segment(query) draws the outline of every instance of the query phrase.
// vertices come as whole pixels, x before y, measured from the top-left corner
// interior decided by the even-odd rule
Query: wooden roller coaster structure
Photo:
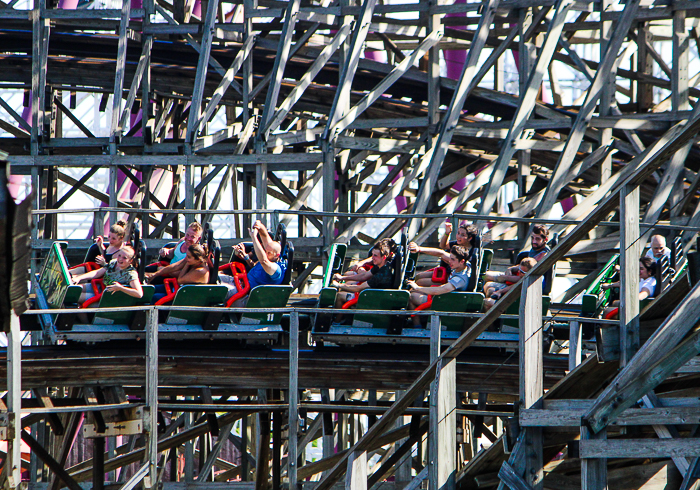
[[[36,331],[22,341],[22,328],[41,312],[27,312],[0,287],[0,306],[7,335],[5,396],[0,412],[0,439],[7,441],[1,480],[6,487],[38,489],[122,488],[334,488],[509,488],[513,489],[694,488],[700,475],[698,372],[700,301],[694,265],[659,298],[639,311],[637,261],[651,233],[679,236],[688,253],[700,228],[700,102],[698,63],[700,6],[694,1],[485,0],[481,2],[342,0],[166,0],[124,1],[114,9],[90,3],[71,9],[66,2],[0,0],[0,143],[13,176],[31,183],[35,223],[30,235],[35,259],[41,259],[59,237],[57,217],[76,194],[96,199],[105,207],[93,209],[96,234],[119,213],[141,222],[144,242],[152,251],[182,234],[181,216],[209,222],[214,214],[234,214],[232,233],[220,240],[225,247],[240,242],[255,216],[285,222],[298,219],[293,287],[303,290],[333,243],[348,243],[355,256],[376,239],[396,236],[402,229],[417,243],[431,243],[445,218],[489,224],[498,258],[523,245],[533,222],[547,222],[563,239],[491,309],[471,323],[449,347],[440,349],[440,316],[429,313],[432,348],[310,349],[299,327],[300,308],[288,306],[289,328],[281,344],[266,349],[219,341],[185,346],[158,340],[158,310],[146,306],[148,323],[141,340],[93,346],[51,345]],[[541,278],[559,262],[582,278],[557,304],[588,288],[613,253],[620,253],[621,319],[612,329],[603,322],[569,322],[569,356],[544,350]],[[473,344],[518,300],[518,346],[478,350]],[[95,134],[75,112],[77,98],[86,96],[111,117],[105,134]],[[0,190],[0,224],[18,223],[3,180]],[[6,261],[24,252],[5,226],[0,232]],[[598,334],[597,350],[581,349],[585,329]],[[517,83],[507,84],[503,67],[515,60]],[[389,216],[379,232],[370,232],[370,220],[378,215]],[[306,457],[313,441],[322,442],[318,462]],[[515,188],[516,200],[503,202],[502,187]],[[98,188],[96,173],[107,170],[107,189]],[[85,250],[92,240],[70,240],[70,248]],[[4,277],[15,277],[11,263],[3,262]],[[310,199],[319,188],[320,210]],[[456,75],[445,68],[458,58]],[[575,72],[576,84],[561,79]]]

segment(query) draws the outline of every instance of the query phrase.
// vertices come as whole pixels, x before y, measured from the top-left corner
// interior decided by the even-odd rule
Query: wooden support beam
[[[186,142],[193,144],[196,137],[197,127],[200,120],[200,114],[203,97],[204,87],[206,80],[210,56],[218,3],[219,0],[208,0],[206,14],[204,20],[202,43],[202,49],[199,57],[188,121]],[[192,208],[192,206],[187,207]]]
[[[613,78],[618,66],[618,53],[639,8],[640,0],[633,0],[626,3],[623,11],[616,25],[611,39],[607,44],[606,54],[598,68],[594,79],[588,90],[585,101],[577,115],[571,131],[566,141],[565,147],[558,160],[551,179],[536,214],[539,218],[548,214],[556,202],[559,192],[567,182],[563,180],[578,151],[591,118],[598,105],[605,88],[611,77]]]
[[[352,33],[348,55],[341,72],[340,78],[328,118],[328,123],[321,138],[326,141],[333,141],[337,138],[338,134],[333,131],[339,120],[344,117],[348,109],[349,96],[352,84],[360,59],[366,37],[370,27],[372,15],[376,4],[376,0],[363,0],[361,10]]]
[[[299,341],[299,313],[295,311],[290,314],[289,349],[290,364],[289,369],[289,386],[288,391],[289,405],[288,422],[289,420],[288,437],[288,470],[289,490],[296,490],[298,487],[298,441],[299,419],[298,407],[299,387],[298,383]]]
[[[295,86],[289,93],[267,125],[264,129],[265,139],[269,138],[269,134],[278,128],[291,109],[301,98],[318,73],[322,70],[326,63],[345,40],[350,31],[350,24],[344,24],[335,34],[331,42],[327,44]]]
[[[620,413],[631,406],[642,396],[654,388],[700,352],[700,331],[696,331],[677,346],[676,335],[669,335],[669,328],[684,333],[688,331],[689,320],[685,313],[695,313],[694,319],[698,319],[698,313],[689,311],[695,308],[688,303],[697,302],[697,285],[657,331],[653,337],[643,346],[632,361],[618,375],[608,388],[599,395],[592,409],[585,415],[584,420],[592,430],[599,431],[618,418]],[[637,372],[639,377],[628,380],[629,374]],[[656,352],[649,352],[650,348],[655,348]],[[685,324],[678,325],[680,321],[685,321]],[[666,342],[658,344],[664,338]]]
[[[363,451],[355,451],[350,454],[347,465],[348,465],[345,482],[345,490],[367,490],[367,453]]]
[[[121,138],[123,128],[119,126],[120,122],[121,108],[125,71],[127,48],[127,32],[129,24],[131,4],[129,0],[122,0],[121,18],[119,26],[118,39],[118,47],[112,106],[112,114],[110,132],[110,143],[115,144],[117,140]],[[112,154],[117,153],[114,150]]]
[[[436,380],[432,383],[430,401],[431,405],[429,439],[429,475],[432,488],[443,490],[453,490],[455,486],[457,463],[456,457],[457,449],[456,434],[457,430],[456,403],[456,360],[452,358],[438,362],[436,370]],[[434,317],[438,322],[440,317]]]
[[[620,331],[620,338],[621,366],[625,366],[632,358],[640,347],[639,318],[639,261],[641,256],[642,246],[640,242],[639,216],[640,202],[640,188],[633,186],[624,186],[620,191]]]
[[[418,59],[422,58],[427,51],[433,46],[438,43],[442,36],[442,32],[438,31],[433,31],[428,35],[412,53],[392,69],[392,71],[387,75],[365,95],[362,98],[355,106],[351,108],[332,130],[333,134],[339,134],[347,128],[380,97],[385,94],[388,89],[411,68]]]
[[[572,0],[558,0],[554,13],[549,25],[545,40],[525,89],[520,98],[518,107],[509,129],[508,135],[504,141],[491,178],[486,187],[479,210],[479,214],[489,214],[496,200],[496,196],[501,186],[511,159],[515,152],[515,143],[519,140],[528,137],[524,132],[524,126],[534,108],[541,83],[547,67],[550,63],[565,23],[566,17],[573,4]]]
[[[417,196],[413,211],[417,214],[423,214],[427,208],[429,199],[432,194],[441,168],[465,102],[474,87],[473,81],[480,55],[485,43],[500,0],[483,0],[483,8],[475,36],[467,56],[458,85],[454,91],[448,113],[443,120],[439,133],[434,142],[430,152],[423,157],[419,166],[424,169],[425,175]],[[411,220],[409,227],[409,238],[413,238],[417,233],[421,220]]]
[[[607,462],[605,458],[600,457],[594,459],[586,458],[581,460],[581,490],[608,490],[607,473]],[[580,442],[586,444],[590,442],[604,443],[607,439],[605,429],[594,435],[587,427],[581,427],[581,433]]]
[[[300,5],[300,0],[290,0],[285,11],[285,16],[273,67],[271,71],[272,75],[267,93],[260,123],[261,128],[266,128],[271,119],[276,107],[283,75],[289,57],[292,40],[298,16]],[[262,131],[260,136],[263,136]]]
[[[519,401],[521,408],[540,408],[544,392],[542,316],[542,288],[543,280],[542,276],[529,276],[524,282],[521,292],[519,311],[520,334],[519,335],[520,397]],[[527,448],[524,467],[524,480],[535,490],[541,490],[543,486],[543,443],[542,430],[538,428],[526,428],[524,434],[525,444]]]
[[[598,458],[658,458],[681,457],[700,457],[700,439],[694,438],[685,438],[683,439],[610,439],[596,440],[592,439],[580,441],[578,454],[581,459]]]
[[[3,318],[3,328],[6,332],[7,338],[7,386],[8,390],[7,401],[8,431],[10,436],[7,442],[7,452],[2,473],[9,489],[19,489],[21,485],[21,474],[22,470],[21,447],[22,434],[26,433],[22,430],[21,401],[21,349],[22,341],[19,318],[12,309],[9,320]],[[70,484],[67,478],[66,483]],[[59,467],[59,471],[63,468]]]
[[[197,122],[196,131],[201,131],[205,123],[214,115],[215,111],[219,108],[219,104],[229,86],[230,87],[236,75],[245,61],[250,56],[256,37],[252,35],[247,38],[235,57],[230,67],[225,73],[223,77],[211,98],[204,112]]]
[[[79,484],[68,474],[61,464],[59,464],[41,444],[28,433],[21,429],[21,438],[42,461],[49,467],[51,471],[55,473],[57,477],[61,479],[70,490],[80,490],[81,488]],[[11,483],[10,487],[14,487]]]

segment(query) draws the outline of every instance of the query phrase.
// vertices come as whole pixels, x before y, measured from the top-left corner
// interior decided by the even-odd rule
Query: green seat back
[[[582,299],[582,307],[581,311],[583,316],[592,316],[596,314],[599,309],[605,307],[609,301],[611,293],[610,289],[604,290],[600,287],[604,283],[609,282],[615,273],[615,266],[619,264],[619,254],[614,254],[606,264],[593,282],[586,290]]]
[[[199,284],[195,285],[186,285],[179,288],[171,306],[181,306],[204,307],[217,306],[222,304],[228,292],[227,286],[219,285],[208,285]],[[171,324],[188,324],[203,325],[208,312],[204,311],[170,311],[166,323]]]
[[[512,315],[519,315],[519,306],[520,300],[519,298],[511,304],[506,310],[503,314]],[[542,295],[542,314],[543,316],[547,315],[551,301],[551,297]],[[513,319],[513,320],[508,319],[501,322],[505,326],[519,328],[518,320]]]
[[[246,306],[248,308],[255,308],[259,309],[268,308],[283,308],[286,306],[293,289],[292,285],[262,285],[256,287],[251,290]],[[282,312],[268,313],[252,313],[244,312],[239,323],[244,324],[269,325],[279,325],[281,322]]]
[[[409,291],[401,290],[364,289],[360,294],[356,306],[357,310],[401,310],[407,308],[410,295]],[[391,315],[363,314],[355,314],[353,322],[353,326],[364,327],[389,328],[391,324]]]
[[[342,266],[344,262],[347,250],[347,244],[335,243],[331,245],[329,253],[329,259],[326,265],[323,278],[322,288],[328,287],[331,283],[333,274],[338,273],[342,273]]]
[[[76,303],[82,291],[82,286],[72,285],[67,262],[65,258],[64,252],[67,246],[66,242],[54,242],[50,248],[39,276],[39,284],[45,296],[47,304],[51,308],[60,308],[66,303]]]
[[[483,306],[484,296],[482,293],[472,292],[455,292],[434,296],[430,310],[441,312],[456,312],[460,313],[475,312],[480,312]],[[440,316],[441,324],[446,330],[457,331],[461,333],[465,318],[456,317]]]
[[[128,311],[118,310],[121,308],[146,305],[150,304],[155,291],[155,287],[151,285],[146,285],[141,288],[143,288],[143,294],[142,298],[137,298],[130,296],[123,292],[119,291],[112,293],[106,293],[102,295],[99,305],[100,308],[115,308],[115,312],[96,312],[93,324],[122,324],[130,325],[137,311]]]
[[[330,287],[325,287],[321,289],[319,295],[319,299],[318,308],[329,308],[334,307],[336,295],[338,291],[336,288]]]
[[[483,284],[483,278],[485,274],[489,269],[491,265],[494,254],[493,250],[489,249],[481,249],[481,261],[479,271],[479,282]]]

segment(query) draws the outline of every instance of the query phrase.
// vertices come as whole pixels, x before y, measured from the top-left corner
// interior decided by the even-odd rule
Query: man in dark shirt
[[[547,244],[549,237],[549,231],[547,227],[538,224],[533,227],[531,237],[531,249],[528,253],[528,257],[534,258],[537,262],[538,261],[551,250],[550,249]]]
[[[373,266],[369,271],[365,270],[361,270],[356,273],[346,273],[346,275],[335,274],[331,285],[338,288],[338,293],[336,297],[336,307],[340,307],[351,298],[353,294],[369,288],[376,289],[387,289],[393,287],[393,273],[390,266],[387,263],[390,253],[388,245],[383,242],[379,242],[373,247],[371,256]],[[353,283],[341,283],[341,281],[349,281]]]

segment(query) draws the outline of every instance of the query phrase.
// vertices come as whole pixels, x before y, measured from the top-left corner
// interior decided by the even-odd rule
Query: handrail
[[[87,312],[91,313],[104,312],[113,312],[116,308],[120,311],[142,311],[151,309],[169,311],[208,312],[251,313],[315,313],[334,314],[339,313],[348,314],[348,309],[326,308],[301,308],[295,307],[273,308],[238,308],[171,306],[163,305],[144,305],[131,307],[115,308],[90,308]],[[426,310],[422,311],[412,310],[384,310],[358,309],[352,310],[352,314],[368,314],[408,316],[412,315],[425,316],[437,315],[443,317],[480,318],[484,313],[470,313]],[[564,323],[576,321],[588,323],[611,324],[620,325],[618,320],[608,320],[585,317],[555,316],[543,316],[543,320],[548,321],[554,320],[560,323]],[[66,313],[86,313],[85,309],[73,308],[60,309],[27,310],[23,315],[59,314]],[[518,319],[519,315],[502,314],[499,318],[508,319]]]
[[[45,215],[118,212],[123,213],[133,213],[199,215],[288,215],[318,217],[353,218],[368,218],[367,214],[359,213],[327,212],[319,211],[274,209],[221,210],[152,209],[142,208],[108,207],[99,208],[51,209],[32,210],[33,215]],[[421,218],[470,219],[479,221],[524,223],[574,226],[579,224],[581,220],[563,219],[535,218],[508,216],[487,215],[476,213],[458,212],[446,214],[431,213],[415,214],[404,214],[398,213],[377,215],[373,217],[384,219],[395,219],[402,218],[406,219]],[[640,228],[646,228],[676,230],[700,232],[700,227],[695,227],[676,224],[672,224],[668,221],[659,221],[654,223],[639,222]],[[599,226],[620,226],[620,221],[600,221]]]

